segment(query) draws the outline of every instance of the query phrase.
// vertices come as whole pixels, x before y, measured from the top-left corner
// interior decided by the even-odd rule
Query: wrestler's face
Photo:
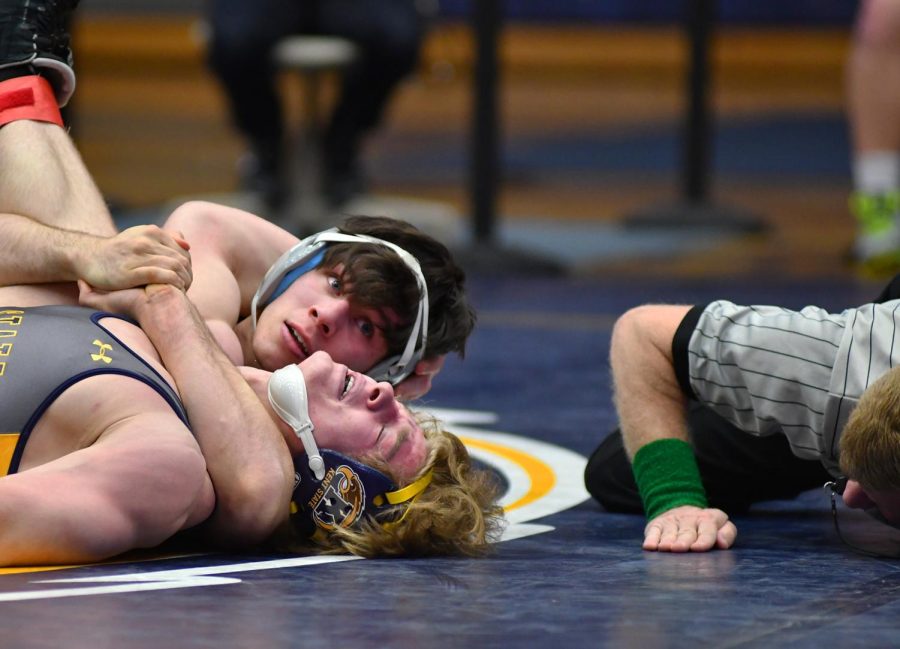
[[[863,488],[857,481],[849,480],[843,493],[843,500],[847,507],[866,510],[875,507],[888,523],[894,526],[900,526],[900,491],[893,490],[883,491]]]
[[[340,279],[342,270],[340,266],[333,269],[316,269],[304,274],[291,284],[285,292],[261,311],[252,343],[254,354],[261,368],[273,371],[289,364],[301,362],[317,351],[325,351],[337,362],[342,363],[357,371],[366,371],[387,355],[388,347],[383,331],[388,324],[399,325],[399,319],[393,311],[359,307],[343,293]]]
[[[309,416],[315,427],[314,435],[317,445],[363,461],[368,457],[378,457],[388,465],[399,481],[411,480],[425,464],[427,452],[424,432],[408,410],[395,398],[391,383],[379,382],[332,361],[327,354],[318,352],[299,364],[307,386]]]

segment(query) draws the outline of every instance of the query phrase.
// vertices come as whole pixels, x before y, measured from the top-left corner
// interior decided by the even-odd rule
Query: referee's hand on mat
[[[729,520],[727,514],[719,509],[703,508],[687,505],[671,509],[649,521],[645,528],[644,550],[674,552],[701,552],[713,549],[727,549],[734,543],[737,533],[736,527]]]

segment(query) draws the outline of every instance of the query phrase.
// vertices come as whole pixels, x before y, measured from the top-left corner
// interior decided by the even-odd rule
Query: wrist
[[[64,231],[58,231],[57,236],[60,240],[57,248],[63,251],[60,261],[62,279],[69,281],[76,281],[81,279],[91,283],[90,270],[99,253],[98,245],[99,239],[91,235]]]
[[[635,455],[632,464],[632,468],[647,518],[651,520],[664,512],[679,506],[688,505],[707,508],[708,504],[696,460],[689,443],[678,439],[662,439],[650,443],[640,448]]]
[[[170,285],[150,285],[141,290],[141,297],[134,305],[134,317],[141,323],[142,327],[152,327],[156,324],[163,326],[174,324],[179,316],[188,311],[189,307],[186,296],[178,289]]]

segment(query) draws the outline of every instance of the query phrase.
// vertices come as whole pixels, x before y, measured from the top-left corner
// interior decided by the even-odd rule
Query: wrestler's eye
[[[328,281],[329,285],[336,294],[340,296],[342,288],[342,283],[339,277],[333,275],[328,277]]]
[[[360,332],[366,337],[371,337],[375,334],[376,328],[374,324],[369,320],[364,318],[360,319],[358,324]]]

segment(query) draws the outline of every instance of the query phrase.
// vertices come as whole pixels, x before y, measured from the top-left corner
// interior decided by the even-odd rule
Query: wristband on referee
[[[691,505],[707,509],[708,505],[696,460],[691,447],[687,442],[671,438],[654,441],[640,448],[635,455],[632,464],[632,469],[643,504],[647,519],[651,520],[664,512],[679,506]]]

